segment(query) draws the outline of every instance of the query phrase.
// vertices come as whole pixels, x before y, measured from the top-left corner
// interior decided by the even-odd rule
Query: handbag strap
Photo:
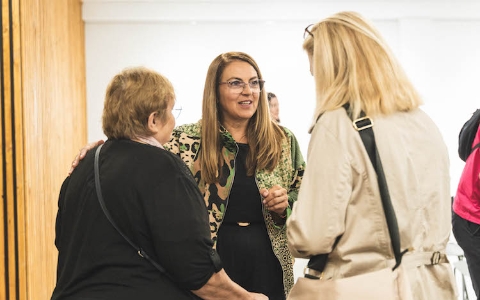
[[[403,255],[410,249],[408,249],[401,251],[400,238],[397,219],[391,200],[382,164],[376,145],[374,133],[372,128],[374,124],[372,120],[361,111],[359,119],[353,120],[348,104],[344,105],[345,110],[346,108],[347,113],[352,120],[353,127],[358,131],[373,166],[377,174],[377,176],[382,203],[386,219],[396,263],[392,270],[395,270],[401,263]]]
[[[121,231],[114,221],[107,208],[106,207],[102,194],[100,181],[99,174],[99,157],[100,151],[103,145],[102,143],[97,149],[95,153],[94,168],[95,178],[95,182],[97,197],[101,207],[105,215],[109,221],[117,231],[137,252],[141,257],[147,260],[157,269],[166,276],[170,278],[169,274],[168,274],[164,268],[152,259],[150,257],[143,249],[135,244]]]

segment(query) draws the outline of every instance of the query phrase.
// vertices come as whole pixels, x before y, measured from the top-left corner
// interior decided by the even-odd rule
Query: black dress
[[[262,200],[254,176],[247,176],[245,164],[249,148],[248,144],[238,144],[239,151],[235,160],[235,176],[223,222],[220,227],[217,240],[217,250],[222,260],[224,268],[230,278],[248,291],[263,293],[273,300],[281,300],[285,299],[283,283],[283,274],[280,263],[273,252],[262,212]]]

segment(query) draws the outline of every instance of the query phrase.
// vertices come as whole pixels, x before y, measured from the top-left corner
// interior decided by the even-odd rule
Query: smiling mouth
[[[254,101],[247,100],[245,101],[241,101],[237,103],[244,105],[245,104],[252,104],[253,102]]]

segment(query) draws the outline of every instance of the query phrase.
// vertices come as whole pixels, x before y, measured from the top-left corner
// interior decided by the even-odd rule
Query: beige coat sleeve
[[[330,253],[336,238],[344,233],[346,209],[351,195],[352,185],[352,170],[347,152],[335,135],[319,122],[313,130],[308,150],[307,165],[297,201],[294,205],[291,215],[287,221],[287,228],[288,246],[294,257],[305,258],[318,254]]]

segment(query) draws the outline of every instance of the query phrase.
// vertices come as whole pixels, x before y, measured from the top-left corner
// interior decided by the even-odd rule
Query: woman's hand
[[[72,163],[71,168],[68,173],[68,175],[72,175],[71,174],[75,168],[79,163],[85,156],[87,152],[95,147],[100,145],[104,143],[104,141],[102,140],[97,140],[99,141],[89,143],[82,148],[81,148],[79,153],[75,158]]]
[[[253,292],[249,293],[253,296],[252,300],[268,300],[269,298],[263,294],[257,293],[251,293]]]
[[[260,192],[261,196],[264,198],[263,203],[269,211],[273,212],[277,214],[282,218],[286,216],[286,209],[288,206],[288,199],[287,190],[278,185],[276,185],[271,188],[267,190],[268,189],[261,189]]]

